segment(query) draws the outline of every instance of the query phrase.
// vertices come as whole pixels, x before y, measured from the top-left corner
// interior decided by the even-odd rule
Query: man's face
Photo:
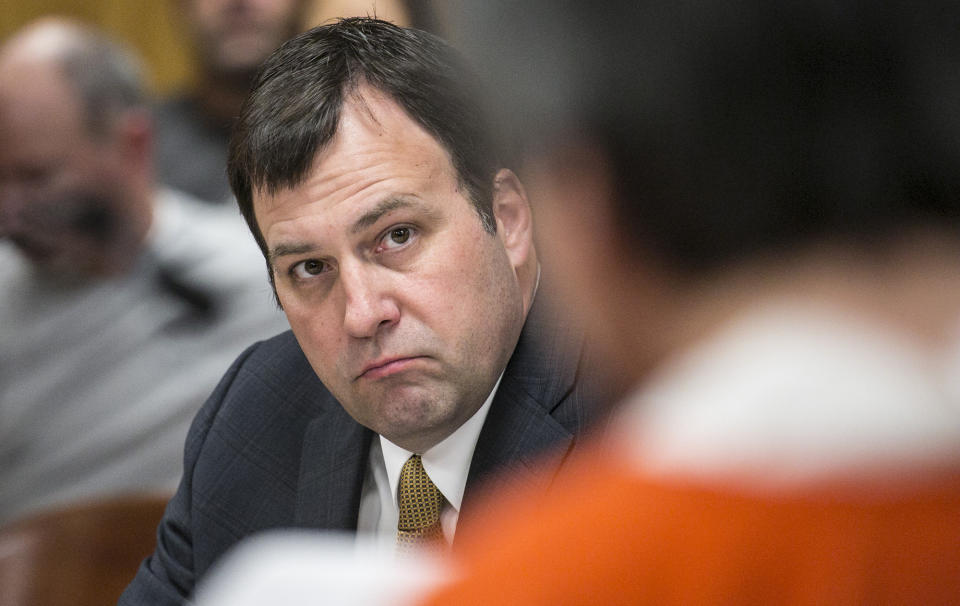
[[[37,265],[46,269],[68,273],[92,271],[101,264],[102,243],[110,234],[114,200],[118,195],[116,145],[108,139],[98,140],[90,135],[82,120],[82,110],[75,93],[53,67],[29,65],[5,65],[0,68],[0,238],[10,238],[17,247]]]
[[[271,196],[255,196],[255,214],[270,253],[277,293],[297,338],[317,375],[357,421],[409,450],[422,451],[449,435],[481,406],[512,353],[525,317],[525,306],[515,266],[501,236],[485,231],[478,215],[458,185],[457,175],[444,148],[392,101],[371,88],[362,86],[357,96],[345,101],[337,135],[316,160],[304,184]]]
[[[245,77],[251,74],[268,55],[299,29],[303,0],[183,0],[183,6],[198,44],[201,59],[211,71],[220,75]]]

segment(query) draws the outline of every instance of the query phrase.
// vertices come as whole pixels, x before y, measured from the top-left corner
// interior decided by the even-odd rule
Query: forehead
[[[431,194],[456,193],[458,182],[449,154],[442,145],[384,93],[366,86],[362,86],[344,101],[336,134],[327,146],[318,153],[304,182],[292,188],[270,195],[259,191],[254,197],[254,206],[259,223],[265,234],[270,224],[297,207],[312,212],[363,212],[365,202],[376,203],[387,197],[402,196],[427,197]]]

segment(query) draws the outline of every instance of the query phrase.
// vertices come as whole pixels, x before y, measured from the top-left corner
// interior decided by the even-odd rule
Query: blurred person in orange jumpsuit
[[[636,385],[602,443],[559,474],[546,498],[493,498],[485,518],[463,528],[457,578],[428,604],[560,604],[955,603],[960,597],[960,435],[957,350],[960,309],[960,170],[959,7],[951,2],[896,2],[877,5],[848,2],[763,3],[726,1],[713,3],[494,2],[471,5],[462,12],[491,76],[506,125],[526,135],[527,179],[546,256],[561,271],[567,299],[604,352],[607,365]]]

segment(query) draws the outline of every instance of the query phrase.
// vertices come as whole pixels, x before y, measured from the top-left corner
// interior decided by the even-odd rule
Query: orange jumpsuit
[[[459,579],[427,598],[426,605],[561,604],[960,604],[960,468],[954,467],[882,481],[852,478],[774,493],[732,488],[728,485],[647,477],[634,465],[598,447],[558,478],[546,499],[521,494],[493,500],[480,516],[458,530]]]

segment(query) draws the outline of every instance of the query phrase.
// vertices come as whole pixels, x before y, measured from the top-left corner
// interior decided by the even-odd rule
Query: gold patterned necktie
[[[398,505],[399,511],[397,541],[398,552],[405,553],[411,550],[424,549],[440,550],[445,549],[446,545],[440,521],[440,514],[444,501],[443,495],[430,479],[424,469],[419,455],[412,455],[406,462],[401,470],[398,491]]]

